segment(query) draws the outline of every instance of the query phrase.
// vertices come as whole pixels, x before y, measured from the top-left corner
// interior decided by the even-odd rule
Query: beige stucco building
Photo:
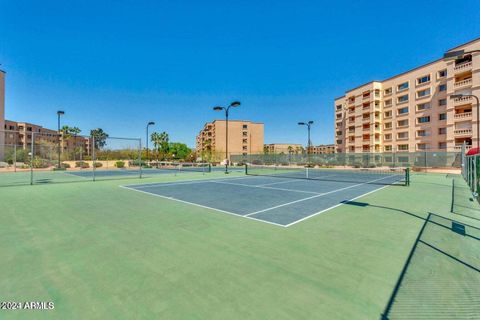
[[[276,143],[273,143],[269,144],[265,144],[264,147],[264,151],[265,153],[278,154],[282,153],[287,154],[291,154],[289,153],[295,154],[304,152],[303,151],[303,146],[300,144],[277,143]]]
[[[264,142],[264,124],[255,122],[238,120],[229,120],[228,127],[228,148],[229,156],[234,155],[239,155],[258,154],[263,152]],[[221,161],[225,159],[226,145],[226,120],[216,120],[205,124],[203,129],[199,133],[196,138],[196,148],[197,156],[204,160]]]
[[[459,151],[464,143],[469,148],[477,143],[476,133],[478,121],[471,113],[476,114],[476,101],[472,98],[449,99],[450,94],[471,94],[480,96],[480,53],[472,53],[461,59],[446,61],[439,59],[382,81],[373,81],[347,91],[344,96],[335,99],[335,148],[337,152],[386,152],[397,151],[410,152],[421,150]],[[463,50],[467,51],[480,50],[480,38],[449,50]]]
[[[313,154],[326,154],[335,153],[335,145],[333,144],[329,144],[327,145],[323,145],[313,146],[309,148],[307,148],[310,152],[308,153]]]
[[[0,131],[5,125],[5,72],[1,70],[0,71]],[[4,148],[5,141],[4,140],[5,138],[3,134],[0,134],[0,161],[3,161],[5,149]]]

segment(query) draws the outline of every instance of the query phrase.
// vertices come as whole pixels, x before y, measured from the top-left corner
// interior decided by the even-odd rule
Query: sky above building
[[[47,1],[0,1],[0,68],[6,71],[6,118],[56,128],[56,110],[65,110],[64,124],[80,127],[87,135],[90,129],[100,127],[112,136],[127,137],[143,137],[147,121],[156,121],[155,131],[168,131],[172,140],[195,146],[195,136],[206,122],[223,117],[211,109],[216,105],[225,105],[234,100],[241,100],[241,107],[232,111],[231,118],[265,122],[265,143],[306,143],[306,128],[297,126],[298,121],[313,120],[312,139],[313,144],[334,143],[334,98],[343,95],[346,90],[372,80],[381,80],[441,57],[444,51],[480,36],[480,4],[479,0],[449,1],[296,1]]]

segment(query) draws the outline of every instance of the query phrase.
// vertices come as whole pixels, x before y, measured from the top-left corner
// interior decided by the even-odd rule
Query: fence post
[[[141,156],[142,152],[142,148],[141,139],[139,139],[139,154],[138,158],[139,166],[139,178],[142,179],[142,160]]]
[[[92,168],[93,166],[92,177],[93,181],[95,181],[96,162],[95,147],[95,136],[92,135]]]
[[[30,184],[33,185],[33,166],[34,152],[35,134],[36,133],[32,132],[32,141],[30,155]]]

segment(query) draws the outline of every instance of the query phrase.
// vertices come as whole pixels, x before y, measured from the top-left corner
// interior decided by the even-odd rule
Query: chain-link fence
[[[262,165],[282,165],[286,166],[291,165],[304,166],[308,165],[315,166],[344,166],[361,168],[388,167],[408,167],[414,170],[425,171],[425,170],[442,168],[443,169],[460,169],[462,161],[461,152],[427,151],[420,152],[403,152],[369,153],[343,153],[321,154],[308,154],[304,153],[298,154],[262,154],[240,155],[232,155],[230,160],[234,163],[248,163]]]
[[[54,132],[8,131],[0,131],[0,135],[4,138],[4,142],[0,147],[0,186],[6,186],[28,184],[40,184],[60,182],[90,181],[133,177],[138,178],[142,177],[141,140],[132,138],[94,137],[76,135],[63,136]]]

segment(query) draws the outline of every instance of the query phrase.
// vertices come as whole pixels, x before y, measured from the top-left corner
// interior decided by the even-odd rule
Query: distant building
[[[335,146],[334,144],[330,144],[328,145],[322,145],[314,146],[310,147],[310,154],[328,154],[335,153]]]
[[[5,134],[0,136],[4,137],[4,144],[8,146],[12,146],[16,145],[19,148],[30,150],[33,141],[34,139],[36,145],[41,143],[46,144],[50,144],[54,149],[58,143],[58,134],[56,130],[47,129],[39,125],[23,122],[18,122],[9,120],[5,120],[4,128]],[[82,136],[72,137],[65,141],[61,136],[60,140],[62,152],[70,152],[74,151],[79,154],[90,155],[91,151],[91,139]]]
[[[265,144],[264,147],[264,153],[278,154],[282,153],[287,154],[296,154],[301,153],[303,152],[303,148],[301,144],[276,143],[272,143],[270,144]]]
[[[243,155],[263,153],[264,139],[264,124],[250,121],[234,120],[229,120],[228,127],[228,147],[229,157],[232,155]],[[217,120],[205,124],[203,129],[199,133],[196,138],[196,152],[198,157],[207,161],[221,161],[225,159],[226,145],[226,124],[225,120]]]

